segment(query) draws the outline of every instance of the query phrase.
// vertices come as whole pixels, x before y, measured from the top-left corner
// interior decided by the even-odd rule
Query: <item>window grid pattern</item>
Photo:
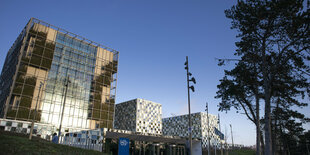
[[[126,130],[143,133],[158,134],[162,134],[162,108],[161,104],[160,104],[150,101],[142,99],[137,99],[133,100],[117,104],[116,106],[115,115],[115,128],[118,129]]]
[[[137,111],[136,132],[146,133],[157,134],[162,134],[162,105],[157,103],[142,99],[137,99]]]
[[[188,115],[180,115],[182,116],[178,116],[166,118],[163,119],[163,135],[172,136],[188,137],[189,136],[188,123]],[[192,138],[197,138],[202,140],[202,146],[203,148],[207,148],[208,144],[208,135],[207,114],[205,113],[199,112],[201,113],[197,113],[191,114],[192,126]],[[218,128],[218,120],[217,116],[210,114],[209,115],[209,122],[210,144],[213,146],[217,145],[218,146],[219,146],[220,138],[216,133],[215,135],[215,128],[219,129]]]
[[[23,44],[22,40],[23,41],[26,34],[26,27],[25,27],[22,32],[15,41],[14,43],[8,52],[8,53],[5,60],[0,78],[0,117],[3,117],[5,112],[5,106],[8,95],[9,97],[10,92],[10,88],[13,83],[13,79],[14,73],[15,73],[17,68],[16,67],[18,63],[18,58],[20,54],[20,50]]]
[[[62,126],[65,128],[84,128],[92,129],[101,127],[113,128],[116,83],[117,75],[118,52],[102,46],[97,44],[95,45],[85,41],[69,35],[70,33],[38,20],[32,19],[28,26],[31,27],[26,38],[25,47],[21,52],[22,56],[19,68],[16,72],[16,80],[9,103],[7,118],[30,121],[35,118],[37,122],[52,124],[57,127],[59,126],[65,91],[65,81],[69,79],[69,81],[67,93]],[[34,116],[34,110],[38,100],[38,113]],[[40,88],[41,81],[44,85]],[[1,79],[0,83],[4,83]]]
[[[66,103],[64,109],[64,114],[63,123],[65,126],[72,127],[87,128],[90,123],[88,119],[88,111],[90,116],[92,111],[89,108],[89,100],[90,96],[92,79],[94,78],[94,72],[95,68],[96,56],[97,48],[90,45],[87,45],[58,32],[56,38],[56,46],[52,65],[48,75],[47,82],[43,104],[43,113],[41,121],[45,123],[53,124],[53,122],[60,122],[60,118],[62,111],[62,105],[64,101],[64,93],[66,80],[69,78],[70,83],[68,85],[66,100]]]
[[[114,127],[115,129],[119,129],[131,131],[136,131],[136,117],[137,111],[136,100],[132,100],[130,101],[129,101],[121,103],[115,105],[115,116]]]

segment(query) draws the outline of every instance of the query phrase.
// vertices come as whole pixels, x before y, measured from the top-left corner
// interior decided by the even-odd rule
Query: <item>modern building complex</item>
[[[115,111],[115,118],[114,125],[115,129],[127,130],[135,132],[157,134],[161,134],[164,136],[176,136],[186,138],[188,138],[189,134],[188,127],[188,115],[184,115],[171,117],[162,119],[162,105],[154,102],[142,99],[135,99],[128,101],[122,103],[116,104]],[[205,148],[208,146],[208,137],[210,137],[210,144],[213,146],[219,146],[222,141],[223,144],[224,135],[220,132],[219,128],[218,119],[216,115],[209,114],[209,131],[208,128],[208,118],[206,113],[201,112],[197,113],[191,114],[192,124],[192,137],[196,139],[200,139],[202,142],[202,147]]]
[[[0,78],[0,113],[2,118],[14,120],[31,121],[35,119],[38,123],[51,125],[58,128],[61,121],[63,130],[80,129],[113,128],[116,83],[117,77],[118,56],[119,52],[44,22],[37,19],[32,18],[25,27],[7,54]],[[37,106],[37,114],[35,111]]]
[[[162,105],[154,102],[142,99],[136,99],[128,101],[122,103],[116,104],[115,111],[115,118],[114,127],[117,129],[127,130],[137,132],[143,133],[158,134],[162,134]]]
[[[206,113],[200,112],[199,113],[195,113],[191,114],[192,126],[192,137],[194,138],[201,139],[202,141],[202,146],[203,148],[207,148],[208,144],[208,137],[210,137],[210,142],[212,146],[219,146],[221,141],[223,140],[223,134],[219,131],[219,127],[218,120],[217,116],[209,114],[209,129],[208,126],[208,118]],[[166,118],[163,119],[163,135],[177,136],[184,137],[189,137],[188,120],[188,115],[180,115],[182,116],[177,116]]]
[[[185,147],[188,140],[188,115],[176,116],[162,119],[162,105],[157,103],[139,98],[121,103],[115,105],[115,99],[119,52],[37,19],[31,18],[7,54],[0,78],[0,130],[19,132],[28,134],[34,126],[33,134],[47,139],[61,127],[59,143],[78,147],[108,152],[116,153],[117,143],[120,138],[127,139],[132,153],[175,154],[185,154],[187,151]],[[201,151],[201,147],[207,147],[209,136],[213,146],[218,145],[224,135],[219,131],[218,120],[216,116],[204,113],[195,113],[191,115],[192,120],[193,146]],[[36,122],[32,127],[32,120]]]

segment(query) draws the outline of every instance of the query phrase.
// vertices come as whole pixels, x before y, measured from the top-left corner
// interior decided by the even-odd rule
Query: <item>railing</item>
[[[103,136],[98,136],[102,138],[96,139],[92,139],[90,134],[88,135],[84,133],[85,134],[82,136],[86,138],[75,137],[74,138],[73,133],[65,134],[68,136],[60,136],[60,144],[76,147],[86,149],[94,150],[102,152],[103,145],[102,142]],[[0,128],[5,131],[15,132],[18,133],[29,134],[30,130],[31,122],[14,120],[4,119],[0,119]],[[34,136],[39,136],[44,139],[48,140],[52,140],[50,135],[51,135],[57,131],[55,126],[46,124],[39,123],[35,123],[34,128]],[[78,133],[83,134],[83,131]],[[45,129],[49,128],[49,130]],[[84,142],[80,141],[84,140]]]
[[[103,150],[103,146],[102,141],[99,137],[99,139],[94,139],[90,138],[93,136],[86,135],[86,137],[84,138],[76,137],[75,138],[73,133],[71,133],[64,136],[60,136],[59,144],[67,145],[70,146],[80,148],[92,150],[98,151],[102,152]]]

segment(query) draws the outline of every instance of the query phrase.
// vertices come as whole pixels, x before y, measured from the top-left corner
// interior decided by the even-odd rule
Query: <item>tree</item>
[[[258,70],[256,59],[244,59],[248,57],[242,57],[242,59],[237,63],[235,68],[230,71],[225,70],[225,74],[224,78],[220,80],[222,82],[218,86],[218,90],[216,98],[221,98],[221,101],[219,105],[219,111],[226,111],[233,107],[238,110],[242,110],[249,120],[253,122],[256,126],[257,136],[256,135],[257,141],[256,140],[257,150],[257,154],[260,154],[261,150],[261,143],[264,144],[261,132],[260,117],[259,113],[260,101],[262,95],[260,89],[262,81],[257,77],[260,77]],[[255,56],[251,53],[249,53],[249,57],[251,57],[250,55]],[[221,62],[226,61],[222,59]]]
[[[232,29],[236,29],[239,33],[237,36],[241,40],[235,43],[238,49],[235,54],[242,58],[238,63],[235,68],[239,67],[239,63],[243,64],[247,67],[236,71],[244,71],[244,69],[249,69],[251,73],[249,77],[253,77],[257,74],[257,90],[259,90],[257,98],[259,105],[260,93],[264,102],[265,112],[264,132],[265,134],[265,155],[272,154],[272,142],[271,115],[272,105],[276,99],[280,99],[289,106],[296,105],[308,106],[297,99],[299,97],[304,98],[306,93],[310,96],[310,86],[309,82],[310,68],[306,61],[310,61],[309,40],[310,33],[309,29],[310,17],[309,1],[306,9],[303,8],[303,0],[254,0],[242,1],[242,0],[230,9],[225,10],[226,17],[232,20]],[[238,96],[243,93],[249,100],[256,93],[252,90],[248,93],[249,89],[245,87],[251,83],[239,82],[237,88],[241,88],[228,93],[232,93]],[[247,80],[234,75],[232,79],[226,79],[235,81],[242,80]],[[220,85],[228,82],[224,77]],[[225,94],[225,88],[218,88]],[[251,104],[248,109],[251,113],[251,107],[255,104]],[[220,103],[220,107],[225,107],[226,105]],[[242,107],[242,104],[238,101],[237,103]],[[226,96],[217,96],[222,98]],[[230,75],[226,73],[226,77]],[[256,112],[260,109],[257,108]]]
[[[274,123],[272,124],[273,128],[273,142],[274,154],[278,153],[279,154],[302,154],[307,149],[299,149],[301,148],[299,140],[305,137],[302,137],[304,129],[303,130],[302,123],[305,122],[309,122],[309,118],[307,118],[302,114],[295,110],[291,110],[286,104],[277,103],[276,107],[273,109],[272,114],[272,119]]]
[[[298,150],[304,150],[303,153],[305,154],[309,153],[307,154],[310,154],[310,130],[307,130],[309,131],[303,133],[303,134],[299,136],[300,142],[299,140],[300,144],[298,148]]]

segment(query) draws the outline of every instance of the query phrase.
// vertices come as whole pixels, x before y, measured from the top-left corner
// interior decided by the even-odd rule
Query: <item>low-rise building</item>
[[[214,115],[210,114],[209,115],[209,131],[208,128],[208,119],[207,114],[203,112],[198,112],[200,113],[195,113],[191,114],[192,126],[192,138],[194,138],[201,139],[202,145],[203,148],[207,148],[208,144],[208,138],[210,134],[210,144],[213,146],[219,146],[222,141],[224,137],[224,136],[219,130],[218,117]],[[179,116],[175,116],[163,119],[163,135],[177,136],[184,137],[189,137],[188,119],[188,115],[181,115]]]
[[[116,104],[115,109],[115,115],[114,128],[117,129],[127,130],[137,132],[143,133],[158,134],[162,134],[162,106],[161,104],[146,100],[137,98],[137,99],[132,100]]]

